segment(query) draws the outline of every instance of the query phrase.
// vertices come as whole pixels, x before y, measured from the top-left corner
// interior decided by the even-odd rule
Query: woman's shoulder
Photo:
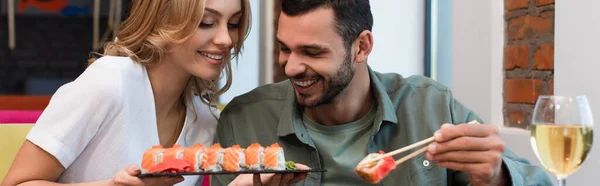
[[[117,56],[104,56],[97,59],[91,64],[90,64],[86,70],[100,70],[113,73],[117,72],[122,73],[139,73],[143,72],[144,67],[140,64],[135,62],[129,57]]]
[[[141,77],[144,68],[137,64],[127,57],[105,56],[96,60],[91,64],[74,80],[61,86],[55,93],[53,97],[57,97],[59,95],[65,95],[66,97],[70,97],[81,94],[85,94],[90,99],[106,99],[108,98],[113,101],[117,101],[121,99],[126,84],[126,82],[136,76]]]

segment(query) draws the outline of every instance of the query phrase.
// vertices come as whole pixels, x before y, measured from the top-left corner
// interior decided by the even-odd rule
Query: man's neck
[[[357,67],[355,75],[348,86],[342,92],[339,96],[334,99],[331,103],[303,109],[307,116],[312,120],[319,124],[327,126],[340,125],[352,122],[358,120],[366,115],[375,101],[370,81],[369,73],[366,65],[362,65]]]

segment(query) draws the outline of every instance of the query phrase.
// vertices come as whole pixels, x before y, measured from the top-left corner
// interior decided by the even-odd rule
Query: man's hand
[[[287,186],[292,185],[301,181],[307,178],[308,173],[288,173],[284,174],[252,174],[254,175],[248,174],[243,174],[238,176],[233,182],[228,185],[233,186]],[[310,168],[305,165],[300,164],[296,164],[296,168],[299,170],[307,170]]]
[[[468,173],[470,183],[476,186],[483,185],[502,185],[509,180],[505,180],[507,172],[502,170],[502,158],[505,146],[503,141],[499,138],[499,131],[497,127],[493,125],[473,124],[462,124],[456,125],[448,124],[444,124],[439,131],[434,133],[434,142],[430,144],[426,153],[426,158],[434,162],[439,166],[459,171],[463,171]]]

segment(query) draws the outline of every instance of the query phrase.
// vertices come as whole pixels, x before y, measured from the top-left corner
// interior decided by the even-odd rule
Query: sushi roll
[[[158,145],[154,145],[156,146],[152,146],[152,148],[146,150],[143,155],[142,159],[141,168],[142,173],[147,173],[155,166],[161,162],[162,162],[163,158],[163,151],[165,150],[162,146]]]
[[[362,166],[363,162],[367,162],[372,159],[374,159],[385,154],[382,150],[378,153],[371,153],[364,158],[364,159],[359,162],[359,166],[355,167],[355,172],[364,180],[371,183],[376,184],[381,180],[388,175],[388,173],[396,168],[395,162],[392,157],[387,157],[378,161],[377,161],[363,165]]]
[[[265,169],[268,170],[285,170],[285,160],[283,148],[281,147],[276,143],[275,143],[265,148],[264,153],[264,160],[263,164]]]
[[[226,171],[233,172],[242,171],[245,166],[245,156],[242,148],[238,145],[233,145],[233,146],[226,149],[225,149],[223,161],[223,169]]]
[[[184,159],[188,161],[193,164],[191,171],[194,172],[198,172],[202,171],[202,166],[203,160],[205,156],[206,148],[201,144],[198,143],[193,146],[185,149],[184,152],[183,159]]]
[[[185,148],[178,144],[174,144],[171,148],[166,148],[163,153],[163,157],[162,161],[165,161],[173,159],[183,159],[184,152]]]
[[[263,147],[258,143],[253,143],[244,150],[245,158],[246,162],[245,162],[247,170],[261,170],[263,169],[262,164],[263,166],[264,156],[264,147]]]
[[[219,143],[216,143],[206,150],[206,154],[204,157],[202,165],[202,169],[206,172],[217,172],[222,171],[222,166],[224,155],[224,150],[220,145]]]

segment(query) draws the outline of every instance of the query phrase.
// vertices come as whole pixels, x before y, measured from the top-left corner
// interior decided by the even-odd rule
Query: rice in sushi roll
[[[220,145],[219,143],[216,143],[206,150],[206,154],[203,161],[202,165],[202,169],[206,172],[217,172],[222,171],[222,166],[224,155],[224,150]]]
[[[233,145],[233,146],[226,149],[225,148],[223,163],[223,169],[226,171],[233,172],[242,171],[245,166],[245,155],[242,148],[238,145]]]
[[[281,147],[276,143],[272,144],[272,145],[267,147],[264,151],[264,161],[263,165],[266,170],[285,170],[286,166],[285,165],[285,160],[283,148]]]
[[[142,158],[141,169],[142,173],[149,173],[148,171],[156,165],[162,162],[163,158],[163,152],[165,149],[160,145],[156,145],[151,148],[145,151]]]
[[[198,143],[193,146],[185,149],[184,152],[184,159],[190,162],[193,166],[191,171],[195,172],[199,172],[202,171],[202,166],[203,160],[205,156],[206,148],[201,144]]]
[[[263,169],[262,164],[263,166],[264,156],[264,147],[263,147],[258,143],[252,143],[251,145],[247,147],[244,151],[246,162],[246,168],[249,170],[261,170]]]

